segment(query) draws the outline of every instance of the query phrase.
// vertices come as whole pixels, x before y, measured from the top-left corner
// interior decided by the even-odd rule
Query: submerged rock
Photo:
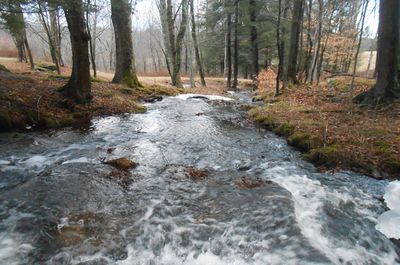
[[[149,103],[153,103],[158,102],[163,100],[163,97],[161,96],[155,95],[151,95],[153,96],[149,96],[142,99],[145,102]]]
[[[271,182],[264,181],[259,178],[256,178],[252,176],[243,176],[241,179],[234,181],[234,183],[237,188],[244,189],[251,189],[265,186],[268,182],[269,183]]]
[[[191,178],[196,180],[200,180],[204,179],[208,176],[208,172],[207,170],[197,169],[193,167],[187,167],[185,171],[186,171],[186,175]]]
[[[114,167],[120,170],[127,171],[128,171],[137,167],[138,165],[137,163],[127,158],[119,158],[113,160],[103,161],[103,163]]]

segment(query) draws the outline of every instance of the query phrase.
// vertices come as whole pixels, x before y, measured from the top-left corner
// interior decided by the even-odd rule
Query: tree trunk
[[[239,62],[239,48],[238,33],[239,13],[239,0],[235,0],[235,11],[234,30],[234,53],[233,72],[233,83],[232,87],[234,91],[238,89],[238,82]]]
[[[398,76],[398,61],[399,37],[400,1],[396,0],[382,0],[380,3],[380,10],[378,36],[377,75],[377,83],[372,89],[355,97],[355,102],[362,104],[375,105],[390,102],[397,98],[400,98],[400,90]]]
[[[232,26],[231,15],[230,11],[228,11],[227,18],[226,45],[226,63],[225,67],[227,80],[226,85],[227,89],[229,89],[231,88],[232,70],[232,63],[231,44],[231,30]]]
[[[250,16],[251,34],[250,32],[251,52],[252,77],[253,83],[253,90],[257,90],[257,81],[259,70],[259,64],[258,59],[259,61],[258,40],[258,36],[256,24],[257,22],[257,10],[256,1],[254,0],[249,0]]]
[[[112,13],[111,15],[115,36],[116,58],[116,65],[115,74],[112,82],[117,83],[124,84],[131,88],[142,87],[142,86],[138,79],[136,72],[133,48],[132,31],[132,25],[131,12],[132,8],[129,0],[111,0],[111,9]]]
[[[58,74],[61,74],[58,58],[55,43],[55,36],[53,36],[49,21],[48,20],[47,14],[46,7],[45,3],[41,1],[37,1],[39,12],[39,16],[42,25],[45,30],[48,41],[48,43],[53,64],[54,63],[56,67],[56,69]],[[45,14],[46,12],[46,16],[45,18]]]
[[[313,83],[313,81],[317,76],[316,72],[317,70],[317,65],[319,57],[319,55],[321,47],[322,25],[323,7],[323,2],[322,0],[318,0],[319,7],[318,12],[318,25],[315,39],[316,39],[317,44],[314,53],[312,62],[310,66],[311,66],[308,79],[310,83]]]
[[[96,41],[96,37],[97,17],[97,11],[95,11],[95,15],[93,25],[94,30],[93,31],[93,35],[91,29],[90,22],[90,18],[89,14],[90,14],[89,10],[91,7],[91,1],[87,0],[86,18],[87,24],[87,30],[89,37],[89,43],[90,59],[93,71],[93,77],[97,77],[96,57],[95,45]],[[96,0],[94,4],[96,7]]]
[[[28,41],[26,34],[26,31],[24,34],[24,42],[25,46],[28,56],[30,64],[30,67],[33,71],[34,67],[34,63],[32,54]]]
[[[72,98],[78,103],[86,103],[90,101],[92,97],[91,94],[90,65],[89,61],[88,44],[89,39],[87,34],[86,29],[82,0],[70,0],[66,1],[62,1],[70,35],[72,52],[72,73],[70,78],[63,91],[66,96]]]
[[[288,64],[287,70],[287,74],[288,82],[298,83],[297,74],[297,66],[300,35],[300,29],[303,13],[303,0],[295,0],[294,5],[293,11],[293,15],[291,29],[291,35],[290,40]]]
[[[360,51],[362,41],[363,37],[364,26],[365,22],[366,14],[369,2],[369,0],[365,0],[364,7],[362,10],[361,17],[361,26],[360,30],[359,39],[355,56],[354,61],[354,66],[352,75],[352,79],[350,87],[350,92],[353,93],[354,86],[355,84],[355,80],[358,63],[358,59]]]
[[[194,0],[190,0],[190,9],[192,30],[192,36],[195,54],[195,56],[196,62],[200,77],[201,83],[203,87],[206,87],[206,84],[204,70],[201,58],[200,53],[199,47],[197,39],[196,26],[195,16],[194,9]]]
[[[282,0],[278,0],[278,18],[276,32],[277,30],[277,43],[278,57],[279,63],[278,68],[278,72],[276,78],[276,89],[275,96],[281,95],[280,94],[280,79],[283,68],[283,60],[281,42],[281,24],[282,4]]]

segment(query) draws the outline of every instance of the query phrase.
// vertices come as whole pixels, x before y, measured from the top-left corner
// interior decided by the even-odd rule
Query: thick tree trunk
[[[398,76],[398,61],[399,37],[400,1],[396,0],[382,0],[380,3],[380,10],[378,36],[377,83],[372,89],[355,97],[355,102],[362,104],[375,105],[390,102],[397,98],[400,98],[400,90]]]
[[[259,64],[258,59],[259,61],[258,41],[257,24],[256,26],[257,20],[257,10],[256,1],[254,0],[249,0],[250,16],[251,31],[250,34],[251,52],[252,70],[253,90],[257,89],[257,81],[259,70]]]
[[[89,39],[87,34],[86,29],[82,0],[69,0],[63,2],[63,5],[70,35],[72,51],[72,73],[70,78],[63,90],[64,94],[79,103],[86,103],[90,101],[92,97],[91,94],[90,65],[89,61],[88,44]]]
[[[291,33],[289,49],[289,56],[288,61],[287,74],[288,82],[298,83],[297,74],[297,70],[298,54],[300,38],[300,29],[303,13],[303,0],[295,0],[294,5],[293,11],[293,15],[291,29]]]
[[[190,9],[192,30],[192,36],[195,54],[195,57],[197,66],[199,73],[202,86],[206,87],[206,84],[204,70],[201,58],[200,53],[199,47],[197,39],[196,25],[194,9],[194,0],[190,0]]]
[[[131,5],[129,0],[111,0],[111,10],[112,12],[111,16],[114,29],[115,36],[116,52],[116,65],[115,74],[112,82],[124,84],[131,88],[142,87],[139,81],[136,73],[134,56],[133,47],[132,32]]]

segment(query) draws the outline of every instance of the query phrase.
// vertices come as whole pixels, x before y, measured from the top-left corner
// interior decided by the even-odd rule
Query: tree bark
[[[239,0],[235,0],[235,11],[234,30],[234,49],[233,76],[233,83],[232,87],[234,91],[238,89],[238,83],[239,63],[239,47],[238,34],[239,14]]]
[[[251,58],[252,64],[251,62],[252,70],[253,90],[257,90],[257,81],[259,70],[259,64],[258,59],[259,61],[258,40],[258,36],[256,24],[257,22],[257,10],[256,1],[254,0],[249,0],[250,16],[251,34],[250,32],[251,52]]]
[[[199,72],[201,83],[203,87],[206,87],[206,84],[204,70],[201,58],[200,53],[199,47],[197,39],[196,25],[194,9],[194,0],[190,0],[190,9],[192,30],[192,36],[195,53],[195,57],[197,66]]]
[[[310,83],[313,83],[313,81],[317,76],[316,72],[317,70],[317,65],[319,57],[321,46],[322,26],[323,6],[323,2],[322,0],[318,0],[319,7],[318,8],[318,25],[315,39],[316,39],[317,44],[316,45],[316,49],[315,49],[311,65],[309,66],[311,67],[309,73],[308,79]]]
[[[231,15],[230,11],[228,11],[227,18],[226,38],[226,66],[225,64],[226,76],[227,80],[226,85],[227,89],[230,89],[232,84],[231,79],[232,81],[232,62],[231,43],[231,34],[232,24]]]
[[[136,73],[134,53],[133,49],[132,30],[132,25],[131,12],[132,8],[129,0],[111,0],[111,16],[115,35],[116,57],[116,65],[115,74],[112,82],[117,83],[124,84],[131,88],[143,87],[139,81]]]
[[[354,100],[357,103],[361,104],[374,105],[389,103],[395,99],[400,97],[400,90],[398,76],[398,65],[399,33],[400,1],[396,0],[382,0],[380,3],[380,10],[378,36],[377,74],[377,84],[370,90],[357,96]]]
[[[55,40],[56,37],[52,34],[52,30],[50,27],[50,23],[47,14],[47,10],[48,12],[46,5],[43,1],[39,0],[41,1],[37,1],[38,7],[39,12],[38,12],[40,20],[42,25],[45,30],[48,41],[49,48],[52,61],[55,64],[57,73],[61,75],[60,65],[59,67],[59,62],[56,49]]]
[[[293,15],[291,29],[291,33],[289,50],[289,54],[287,72],[287,82],[298,83],[297,72],[298,53],[299,49],[300,32],[300,28],[303,14],[303,0],[295,0],[293,10]]]
[[[82,0],[64,0],[62,6],[63,4],[64,11],[66,18],[70,35],[72,51],[72,73],[70,79],[63,89],[64,94],[79,103],[87,103],[92,99],[91,90],[90,67],[88,48],[88,40],[89,40],[86,29]]]
[[[278,58],[279,62],[278,67],[278,72],[276,78],[276,87],[275,96],[281,95],[280,94],[280,83],[281,75],[283,68],[283,57],[281,43],[281,24],[282,4],[282,0],[278,0],[278,17],[276,30],[277,34],[277,42]]]

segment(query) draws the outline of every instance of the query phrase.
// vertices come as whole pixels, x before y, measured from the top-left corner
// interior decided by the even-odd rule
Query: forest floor
[[[350,170],[363,173],[378,178],[400,178],[400,102],[396,102],[390,105],[373,109],[354,105],[351,100],[354,96],[371,88],[374,84],[374,80],[363,78],[356,78],[356,84],[354,90],[350,92],[351,77],[342,76],[326,78],[318,85],[310,86],[306,85],[294,86],[284,89],[282,96],[274,97],[275,75],[271,70],[260,75],[260,88],[256,93],[256,98],[265,102],[263,106],[254,108],[249,111],[250,116],[256,121],[271,130],[287,139],[288,143],[296,147],[303,152],[303,157],[323,170]]]
[[[209,88],[178,89],[169,85],[169,77],[139,77],[145,88],[132,89],[116,84],[111,84],[112,74],[99,72],[98,77],[92,79],[92,91],[93,99],[91,104],[78,105],[62,96],[58,91],[67,82],[71,69],[62,67],[61,76],[45,68],[46,64],[42,64],[32,71],[26,63],[19,63],[16,59],[6,58],[0,58],[0,64],[6,68],[0,70],[0,131],[7,131],[57,128],[74,125],[82,126],[83,123],[88,123],[93,117],[121,113],[130,113],[145,112],[146,108],[140,103],[160,100],[162,96],[171,96],[183,93],[214,94],[220,95],[225,94],[224,79],[208,78]],[[183,82],[189,82],[187,78],[183,78]]]

